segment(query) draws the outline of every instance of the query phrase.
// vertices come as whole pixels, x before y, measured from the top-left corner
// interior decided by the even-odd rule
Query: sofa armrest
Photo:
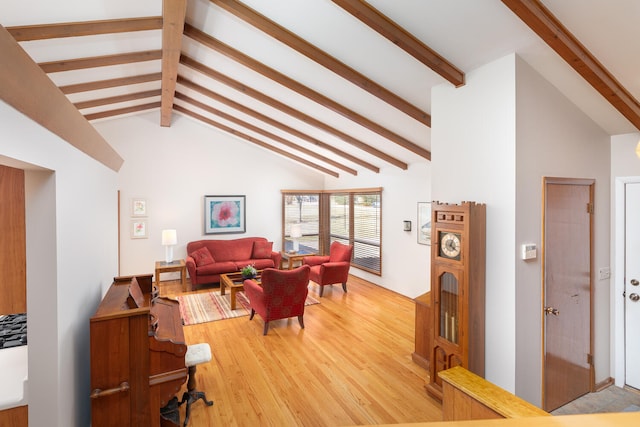
[[[303,258],[303,264],[310,265],[310,266],[322,264],[328,262],[330,258],[329,256],[316,255],[314,256],[308,256]]]
[[[350,262],[340,261],[342,262],[328,262],[321,265],[320,268],[319,277],[321,278],[322,284],[339,283],[343,283],[347,281],[350,267]]]
[[[250,303],[250,307],[262,316],[266,316],[266,305],[264,291],[262,287],[254,280],[250,279],[246,279],[243,284],[244,291]]]
[[[281,261],[282,257],[280,252],[272,251],[271,256],[272,261],[273,259],[274,264],[274,268],[279,269],[281,264]]]
[[[196,264],[194,258],[190,256],[187,256],[185,260],[186,267],[189,274],[189,277],[193,279],[196,277]]]
[[[346,270],[347,271],[348,271],[350,267],[350,262],[341,261],[339,262],[327,262],[322,264],[321,269],[327,271],[332,271],[330,272],[338,271],[342,272]]]

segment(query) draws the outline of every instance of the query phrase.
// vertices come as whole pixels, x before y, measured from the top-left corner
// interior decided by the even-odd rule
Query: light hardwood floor
[[[322,298],[318,298],[318,286],[310,282],[310,294],[322,301],[305,309],[305,330],[301,329],[296,318],[271,322],[268,336],[262,336],[264,322],[257,315],[250,321],[248,316],[183,327],[187,344],[208,342],[212,350],[212,361],[197,368],[198,389],[203,390],[214,405],[208,408],[201,400],[193,405],[189,426],[334,426],[388,424],[442,420],[441,404],[428,396],[424,387],[428,372],[411,361],[414,344],[414,324],[415,308],[413,300],[350,275],[347,294],[343,293],[340,285],[327,287]],[[161,282],[161,296],[173,296],[181,293],[179,282]]]

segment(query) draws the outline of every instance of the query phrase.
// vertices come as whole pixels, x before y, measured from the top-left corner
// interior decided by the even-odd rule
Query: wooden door
[[[0,236],[3,236],[0,240],[0,271],[2,271],[2,278],[0,282],[0,314],[26,313],[26,245],[25,200],[25,179],[23,170],[0,165]]]
[[[544,362],[543,402],[545,411],[551,411],[589,392],[592,384],[591,341],[591,244],[593,201],[593,180],[550,179],[546,178],[545,183],[544,239],[544,303],[543,310]]]
[[[625,208],[625,384],[640,390],[640,267],[640,183],[627,183],[625,191],[626,195]]]

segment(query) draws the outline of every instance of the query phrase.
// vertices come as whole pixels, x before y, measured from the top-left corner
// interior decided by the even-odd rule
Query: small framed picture
[[[206,195],[204,198],[204,229],[205,234],[220,234],[243,233],[246,231],[246,227],[245,220],[246,216],[245,201],[245,196],[220,196]]]
[[[141,239],[148,238],[147,225],[146,220],[135,220],[131,222],[131,239]]]
[[[147,215],[147,204],[146,199],[140,198],[133,198],[132,201],[132,207],[131,216],[134,217],[146,217]]]
[[[431,202],[418,202],[417,223],[418,228],[417,233],[417,241],[419,244],[430,245],[431,243]]]

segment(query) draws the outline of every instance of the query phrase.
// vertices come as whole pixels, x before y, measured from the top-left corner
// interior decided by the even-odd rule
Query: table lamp
[[[162,245],[165,246],[165,262],[168,264],[173,261],[173,246],[177,244],[177,234],[175,229],[167,229],[162,231]]]
[[[302,230],[301,225],[300,223],[296,223],[291,225],[290,236],[292,238],[293,244],[293,251],[298,253],[299,249],[299,243],[298,239],[303,236],[302,235]]]

